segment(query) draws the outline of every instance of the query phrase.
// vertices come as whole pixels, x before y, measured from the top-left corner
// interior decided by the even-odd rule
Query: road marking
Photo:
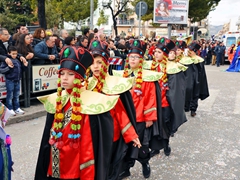
[[[240,114],[240,91],[237,91],[237,93],[235,101],[235,105],[234,108],[235,106],[234,110],[234,114]]]
[[[197,101],[199,102],[199,105],[198,110],[207,111],[211,111],[216,98],[217,98],[218,94],[219,94],[220,90],[209,89],[209,92],[210,96],[206,99],[202,101],[201,100]]]

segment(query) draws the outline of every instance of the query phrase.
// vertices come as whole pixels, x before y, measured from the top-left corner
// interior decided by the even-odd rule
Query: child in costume
[[[197,77],[197,69],[195,65],[194,64],[194,60],[189,56],[184,56],[184,51],[187,47],[187,43],[185,41],[179,40],[180,41],[176,41],[176,45],[177,49],[176,53],[178,61],[185,66],[188,67],[186,71],[184,72],[186,81],[186,85],[185,100],[185,108],[184,106],[185,112],[189,112],[190,108],[190,102],[192,98],[193,94],[194,83],[195,84],[199,83],[198,82]]]
[[[4,130],[5,125],[9,117],[13,115],[11,113],[10,111],[5,105],[0,102],[0,121],[1,119],[0,128],[0,147],[0,179],[3,180],[11,180],[11,171],[13,171],[12,167],[13,163],[11,153],[11,149],[10,147],[11,143],[11,139],[10,135],[6,134],[6,133]]]
[[[172,137],[174,134],[181,125],[187,121],[187,119],[184,111],[185,99],[185,94],[186,84],[184,72],[187,70],[187,67],[179,63],[177,58],[176,55],[177,48],[176,47],[172,49],[171,49],[168,56],[167,66],[166,70],[168,81],[168,86],[169,88],[167,92],[167,99],[169,103],[171,110],[171,117],[169,130]]]
[[[112,157],[111,162],[109,175],[108,179],[114,180],[118,179],[119,171],[121,166],[121,162],[126,153],[127,145],[128,143],[133,142],[133,146],[141,147],[141,145],[134,127],[133,124],[135,124],[135,117],[131,118],[135,115],[135,111],[129,113],[130,108],[127,112],[124,107],[128,108],[129,105],[133,107],[133,101],[131,105],[131,96],[128,95],[130,89],[132,85],[133,78],[129,79],[124,78],[120,77],[110,76],[107,74],[108,68],[109,51],[108,50],[107,44],[104,43],[97,40],[94,40],[90,45],[89,50],[92,54],[94,58],[94,63],[89,67],[92,73],[92,77],[88,78],[90,72],[88,68],[87,73],[87,78],[86,85],[88,90],[96,91],[102,93],[109,95],[114,95],[119,94],[121,96],[116,105],[110,112],[114,120],[114,133]],[[125,96],[125,100],[128,99],[128,102],[124,101],[121,101]]]
[[[82,84],[86,70],[93,63],[93,58],[90,52],[80,47],[66,46],[62,51],[59,72],[59,76],[57,93],[46,96],[40,97],[39,100],[44,103],[44,107],[48,113],[41,143],[36,170],[35,180],[43,180],[47,179],[62,180],[66,179],[83,180],[101,180],[107,178],[110,160],[109,155],[112,150],[113,128],[113,121],[109,111],[115,106],[119,96],[107,96],[99,93],[86,90],[85,89]],[[61,90],[63,86],[65,90]]]
[[[158,154],[162,148],[166,156],[169,156],[171,152],[171,149],[169,145],[169,140],[170,136],[174,134],[179,126],[186,121],[186,117],[183,108],[182,110],[182,105],[184,105],[184,94],[182,94],[185,88],[184,89],[185,81],[184,76],[181,71],[186,69],[183,66],[175,62],[175,57],[171,57],[172,61],[168,61],[168,55],[175,46],[174,42],[169,39],[162,37],[158,42],[155,49],[154,53],[154,57],[153,61],[146,62],[144,68],[150,69],[153,71],[161,72],[164,74],[159,83],[161,93],[161,97],[159,97],[161,101],[161,107],[157,110],[161,112],[160,120],[160,124],[158,125],[159,129],[159,134],[154,137],[151,142],[151,156]],[[177,98],[180,101],[176,101]]]
[[[157,121],[157,104],[156,91],[155,87],[154,82],[159,80],[162,75],[161,73],[153,72],[146,70],[142,70],[143,58],[146,48],[146,42],[138,40],[134,40],[130,42],[130,48],[128,56],[126,60],[126,63],[124,71],[112,71],[115,76],[122,76],[126,78],[133,77],[135,78],[134,85],[130,92],[131,92],[132,97],[136,111],[136,115],[137,129],[140,141],[142,146],[139,150],[138,156],[137,160],[142,164],[142,168],[143,176],[146,178],[150,177],[151,171],[149,163],[150,156],[149,147],[149,142],[151,138],[151,130],[153,122]],[[126,160],[123,165],[124,169],[120,176],[120,180],[121,179],[130,175],[130,170],[129,172],[130,167],[135,164],[131,161]]]
[[[192,97],[189,102],[189,108],[191,112],[190,114],[193,118],[196,114],[196,112],[198,105],[198,99],[204,100],[205,99],[209,96],[209,93],[207,79],[205,70],[204,59],[197,55],[197,53],[201,47],[197,42],[193,42],[188,46],[189,52],[188,50],[188,55],[192,60],[194,63],[195,71],[195,75],[196,79],[194,82],[193,86]]]

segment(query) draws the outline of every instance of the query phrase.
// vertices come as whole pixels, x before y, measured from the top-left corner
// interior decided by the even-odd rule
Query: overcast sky
[[[218,5],[215,9],[215,10],[210,12],[209,15],[209,21],[210,25],[222,25],[229,22],[231,18],[232,20],[233,18],[237,19],[240,15],[240,0],[221,0]]]

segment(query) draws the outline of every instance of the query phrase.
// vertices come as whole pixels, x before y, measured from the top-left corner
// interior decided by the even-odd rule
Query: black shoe
[[[184,108],[185,112],[189,112],[189,109],[185,109]]]
[[[192,117],[196,116],[196,112],[195,111],[191,111],[191,113],[190,113]]]
[[[170,136],[173,137],[174,137],[174,133],[171,133]]]
[[[166,148],[164,148],[164,153],[167,157],[168,156],[171,154],[171,148],[169,146]]]
[[[119,176],[118,180],[120,180],[124,178],[129,177],[131,175],[129,170],[130,169],[126,170],[120,173]]]
[[[151,171],[149,163],[148,162],[143,164],[142,165],[142,170],[144,178],[149,178],[151,173]]]
[[[150,157],[152,157],[160,153],[160,151],[158,150],[151,150],[150,155]]]

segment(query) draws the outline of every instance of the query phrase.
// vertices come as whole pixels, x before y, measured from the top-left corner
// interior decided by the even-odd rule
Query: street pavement
[[[199,101],[199,106],[196,117],[191,117],[187,112],[188,121],[183,125],[179,129],[175,136],[170,139],[170,143],[172,151],[170,156],[166,157],[163,152],[152,158],[150,162],[151,168],[151,176],[149,180],[240,180],[240,130],[240,73],[228,73],[223,71],[229,66],[223,66],[219,67],[208,65],[206,68],[210,93],[210,97],[203,101]],[[19,116],[12,119],[5,129],[12,137],[12,154],[14,162],[14,167],[13,180],[32,180],[34,176],[35,167],[42,133],[45,121],[43,106],[37,103],[32,107],[24,109],[27,113],[27,118]],[[141,165],[137,162],[131,170],[131,177],[125,179],[134,180],[138,180],[143,179]],[[19,123],[15,123],[23,120],[27,120],[32,119],[32,120]],[[43,117],[37,117],[37,114],[41,115]]]

